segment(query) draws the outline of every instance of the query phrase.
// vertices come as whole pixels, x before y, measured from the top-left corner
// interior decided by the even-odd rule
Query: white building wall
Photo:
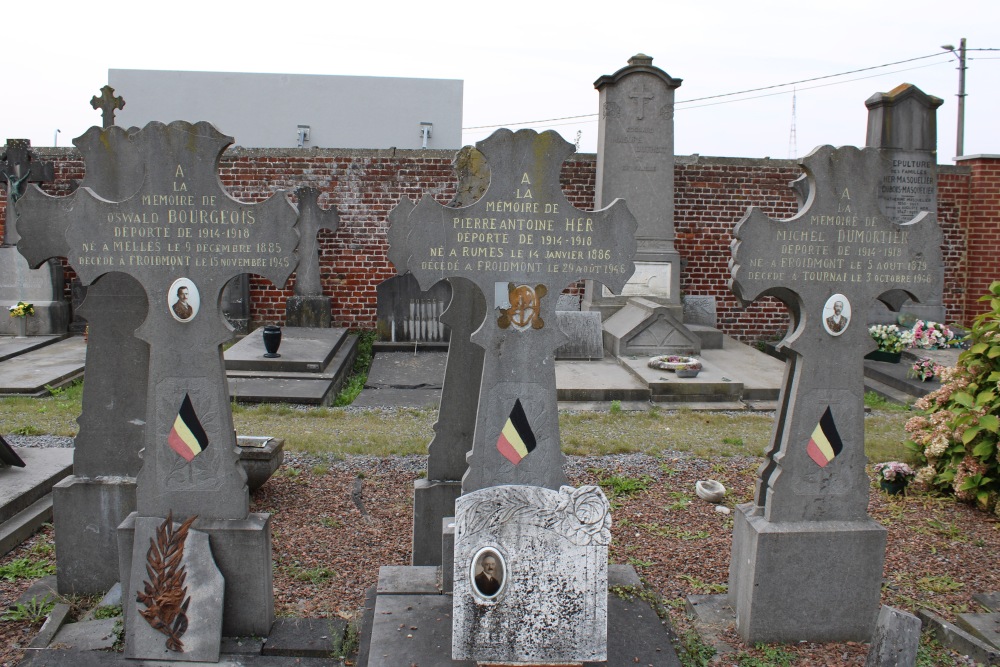
[[[299,125],[309,126],[309,138],[304,147],[384,149],[388,148],[413,149],[423,147],[420,122],[433,123],[426,148],[459,149],[462,145],[463,80],[317,75],[204,72],[109,69],[108,82],[127,104],[116,116],[116,125],[141,127],[154,120],[168,123],[175,120],[212,122],[221,132],[234,137],[237,145],[256,148],[297,147]]]

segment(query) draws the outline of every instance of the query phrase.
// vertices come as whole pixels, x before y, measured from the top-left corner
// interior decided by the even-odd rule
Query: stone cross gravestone
[[[636,235],[638,244],[635,259],[635,272],[618,297],[590,282],[585,295],[585,308],[600,310],[605,319],[623,305],[629,296],[641,296],[666,304],[680,307],[680,256],[674,246],[674,91],[683,83],[652,64],[653,58],[641,53],[629,59],[627,66],[610,75],[601,76],[594,84],[600,95],[595,206],[599,208],[617,197],[625,199],[638,224]]]
[[[475,660],[491,664],[575,664],[607,660],[608,546],[611,540],[611,518],[608,500],[597,486],[563,487],[557,491],[535,487],[504,485],[464,494],[456,502],[452,657],[456,660]]]
[[[923,211],[937,212],[937,174],[936,111],[943,103],[942,99],[927,94],[912,84],[903,84],[886,93],[877,93],[864,102],[869,110],[866,146],[885,149],[889,156],[889,168],[879,187],[879,201],[886,216],[895,223],[902,224]],[[944,322],[946,317],[942,294],[935,294],[919,304],[908,303],[904,307],[911,315],[936,322]],[[886,317],[873,314],[873,321],[885,321]]]
[[[265,633],[273,616],[268,516],[250,515],[245,473],[240,467],[220,346],[232,336],[219,308],[220,291],[232,276],[250,271],[282,286],[296,266],[296,211],[281,192],[260,204],[245,204],[232,199],[222,188],[216,172],[221,152],[233,141],[205,122],[194,124],[178,121],[169,125],[152,122],[132,138],[143,157],[145,176],[141,189],[122,202],[108,202],[86,187],[65,198],[52,198],[33,187],[19,203],[21,216],[33,222],[18,246],[27,257],[43,246],[46,235],[65,228],[69,261],[85,284],[112,270],[133,276],[144,286],[150,311],[136,334],[150,345],[145,441],[137,493],[137,517],[200,517],[195,527],[212,534],[213,553],[226,579],[225,633]],[[141,564],[150,535],[134,527],[119,530],[123,591],[140,590]],[[126,608],[126,624],[137,622],[134,608]]]
[[[16,203],[31,183],[40,183],[54,180],[54,164],[37,160],[27,139],[9,139],[0,155],[0,185],[6,189],[5,221],[3,242],[0,246],[0,309],[4,310],[22,300],[33,304],[36,313],[27,319],[26,324],[29,334],[49,334],[66,332],[70,308],[63,298],[64,279],[62,265],[57,261],[52,261],[37,270],[32,271],[14,247],[19,239]],[[0,323],[0,333],[15,333],[17,325],[14,318],[4,317]]]
[[[412,550],[412,565],[442,565],[444,558],[442,543],[443,520],[455,515],[454,502],[461,492],[461,480],[467,468],[466,455],[472,448],[482,375],[484,349],[471,342],[471,334],[481,326],[486,312],[485,300],[475,285],[465,278],[447,278],[451,294],[448,304],[440,319],[450,330],[448,353],[439,406],[439,415],[434,427],[434,436],[428,446],[427,477],[414,481],[414,508]],[[456,208],[472,206],[482,195],[489,185],[489,169],[481,153],[468,145],[459,151],[453,163],[458,174],[457,195],[448,205]],[[390,225],[404,224],[414,204],[407,198],[390,213]],[[405,266],[407,259],[404,243],[389,247],[388,259],[396,266]],[[447,572],[442,571],[444,582],[449,579]]]
[[[332,320],[329,297],[324,297],[321,281],[317,233],[321,228],[335,233],[339,227],[339,216],[336,208],[324,210],[318,204],[319,189],[310,187],[302,187],[295,190],[298,202],[300,243],[299,252],[300,259],[294,286],[294,295],[286,303],[286,326],[330,328]]]
[[[754,502],[737,507],[729,587],[740,636],[747,642],[868,640],[878,611],[886,530],[867,516],[869,488],[864,449],[863,355],[875,348],[864,317],[875,298],[895,309],[908,297],[919,300],[939,290],[943,277],[940,255],[941,235],[932,213],[924,212],[901,226],[887,219],[879,205],[878,188],[889,168],[887,155],[881,150],[823,146],[802,160],[812,191],[805,207],[791,219],[774,221],[753,207],[735,228],[731,264],[733,293],[745,304],[767,294],[780,298],[789,308],[793,327],[779,346],[788,358],[772,440],[759,473]]]
[[[575,209],[562,193],[559,178],[561,164],[573,151],[573,146],[553,132],[499,130],[477,145],[490,165],[492,183],[476,204],[458,209],[442,206],[426,195],[417,206],[404,199],[389,231],[390,248],[399,246],[397,270],[410,270],[424,289],[443,278],[462,277],[474,282],[487,299],[487,317],[471,339],[486,350],[473,448],[467,458],[469,467],[463,478],[463,493],[500,484],[526,484],[558,489],[565,482],[560,445],[555,384],[554,351],[567,340],[555,324],[555,303],[562,288],[581,278],[597,279],[617,291],[633,272],[635,221],[622,201],[594,213]]]
[[[138,454],[143,445],[146,414],[146,390],[149,353],[148,344],[132,335],[148,314],[145,291],[133,277],[116,272],[101,277],[88,288],[78,312],[87,319],[89,333],[79,434],[74,441],[74,474],[54,486],[53,496],[58,588],[62,594],[93,594],[106,592],[119,578],[116,528],[135,508],[135,478],[142,464]],[[84,157],[88,169],[80,186],[89,188],[103,198],[112,201],[127,199],[139,189],[146,171],[141,156],[131,137],[138,129],[125,130],[113,126],[104,130],[94,127],[73,141]],[[35,264],[47,257],[71,255],[65,237],[65,225],[52,226],[50,235],[37,238],[42,246],[28,244],[27,260]],[[120,367],[129,368],[129,373],[120,373]]]

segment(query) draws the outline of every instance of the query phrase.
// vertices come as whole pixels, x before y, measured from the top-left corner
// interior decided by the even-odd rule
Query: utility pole
[[[964,129],[965,99],[966,95],[965,88],[966,58],[966,38],[961,38],[959,48],[957,53],[953,45],[944,45],[941,47],[955,55],[959,62],[959,81],[957,122],[956,143],[956,157],[961,157],[964,153]]]

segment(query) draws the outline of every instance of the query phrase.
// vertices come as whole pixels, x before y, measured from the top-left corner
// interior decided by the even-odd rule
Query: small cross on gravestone
[[[924,212],[905,224],[894,224],[880,207],[878,189],[889,167],[886,152],[875,149],[820,147],[801,161],[813,192],[804,209],[790,220],[771,220],[755,207],[738,224],[734,233],[731,288],[745,304],[765,295],[777,296],[788,305],[793,327],[779,346],[788,356],[776,425],[756,487],[755,502],[737,507],[728,595],[737,613],[737,630],[747,642],[867,640],[871,635],[878,607],[885,542],[885,529],[867,516],[869,486],[864,449],[863,355],[876,347],[867,330],[866,313],[877,298],[896,310],[908,297],[919,301],[941,290],[941,233],[932,214]]]
[[[109,128],[115,124],[115,112],[125,107],[125,100],[120,96],[114,96],[114,89],[109,85],[105,85],[101,90],[101,95],[92,97],[91,104],[94,109],[102,111],[102,120],[104,128]]]
[[[556,326],[555,305],[561,289],[581,278],[597,280],[618,291],[633,272],[635,220],[622,202],[613,202],[607,209],[591,212],[576,210],[562,192],[559,179],[561,163],[574,151],[573,146],[553,132],[499,130],[477,145],[491,167],[491,181],[488,190],[476,204],[459,209],[444,207],[426,195],[416,207],[406,199],[394,210],[388,238],[399,270],[410,270],[424,290],[443,278],[462,277],[476,284],[487,300],[487,317],[472,339],[486,351],[473,447],[468,456],[469,468],[463,479],[462,493],[503,484],[527,484],[555,489],[564,484],[555,388],[554,352],[567,338]]]

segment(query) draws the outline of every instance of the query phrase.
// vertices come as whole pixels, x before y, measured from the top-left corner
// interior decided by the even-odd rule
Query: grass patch
[[[626,476],[616,475],[613,475],[599,479],[599,485],[607,489],[611,498],[626,497],[647,489],[653,479],[647,475],[640,478],[631,478]]]
[[[911,408],[907,405],[902,405],[889,400],[873,391],[869,391],[864,393],[864,405],[870,409],[877,410],[900,412],[909,412]]]
[[[48,595],[41,598],[35,598],[25,603],[17,603],[5,611],[0,617],[0,621],[21,622],[27,622],[33,625],[43,622],[56,604]]]
[[[752,413],[734,415],[689,411],[650,410],[637,412],[565,412],[559,415],[563,451],[570,455],[604,455],[618,453],[644,453],[658,458],[675,451],[700,457],[761,455],[769,443],[773,422],[773,415]],[[346,411],[332,406],[302,410],[281,404],[233,404],[233,420],[239,434],[266,434],[284,438],[286,450],[317,454],[368,454],[377,456],[425,454],[438,413],[433,409],[423,409]],[[14,397],[0,398],[0,413],[4,414],[4,426],[11,434],[73,436],[77,435],[83,385],[79,383],[44,398]],[[867,456],[872,462],[909,459],[909,452],[902,444],[905,438],[904,424],[911,413],[895,405],[874,410],[864,419]],[[355,369],[364,369],[365,376],[355,375],[358,391],[363,387],[371,359],[370,345],[364,342],[371,334],[365,331]],[[669,475],[672,468],[665,462],[663,473]]]
[[[335,399],[334,405],[339,406],[350,405],[364,388],[373,359],[373,346],[376,336],[376,331],[359,331],[357,354],[352,370],[345,383],[344,387]]]
[[[22,557],[0,567],[0,579],[11,581],[19,579],[38,579],[55,573],[55,565],[46,559],[35,560],[29,557]]]

